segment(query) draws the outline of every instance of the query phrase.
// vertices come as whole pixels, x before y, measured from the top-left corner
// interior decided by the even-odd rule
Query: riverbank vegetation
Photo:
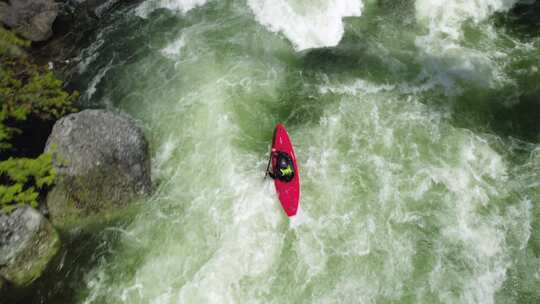
[[[78,97],[78,92],[67,93],[63,88],[63,82],[56,77],[50,67],[35,64],[25,50],[30,46],[29,42],[18,37],[7,29],[0,27],[0,180],[0,209],[8,211],[18,204],[29,204],[36,208],[40,197],[53,184],[55,176],[50,155],[42,153],[48,135],[55,121],[64,115],[76,111],[72,104]]]

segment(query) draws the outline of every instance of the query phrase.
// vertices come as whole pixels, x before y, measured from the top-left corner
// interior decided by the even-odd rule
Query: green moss
[[[47,202],[50,213],[50,219],[56,227],[64,228],[68,229],[73,226],[80,227],[109,221],[115,219],[119,213],[123,212],[124,208],[129,201],[136,198],[118,194],[123,193],[134,193],[134,189],[125,189],[130,186],[128,182],[124,183],[126,177],[118,174],[113,170],[112,172],[96,169],[86,173],[84,176],[60,176],[54,188],[48,193]],[[94,183],[98,179],[100,183]]]
[[[36,65],[25,55],[23,48],[28,47],[29,43],[0,26],[0,192],[0,209],[8,211],[18,204],[28,204],[36,208],[40,196],[54,183],[55,174],[52,168],[51,156],[47,154],[42,154],[35,158],[26,157],[14,143],[14,137],[24,138],[25,129],[21,126],[31,127],[37,125],[41,122],[53,122],[66,114],[76,111],[72,104],[78,96],[78,92],[70,93],[63,90],[63,82],[55,77],[54,73],[45,67]]]

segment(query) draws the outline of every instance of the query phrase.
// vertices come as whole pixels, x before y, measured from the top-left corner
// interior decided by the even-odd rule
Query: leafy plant
[[[26,121],[30,118],[32,118],[44,121],[49,120],[55,120],[67,114],[75,111],[72,103],[78,96],[77,92],[70,94],[63,90],[62,85],[62,81],[58,80],[51,71],[47,71],[45,67],[40,67],[30,62],[27,58],[17,57],[10,57],[4,56],[0,61],[2,68],[0,68],[0,100],[2,100],[2,104],[0,116],[0,143],[0,149],[5,149],[11,147],[7,142],[15,133],[19,133],[22,131],[17,127],[17,123]]]
[[[78,96],[78,92],[68,93],[63,88],[63,82],[55,77],[53,72],[42,66],[34,64],[25,54],[23,48],[29,46],[29,42],[19,38],[9,31],[0,26],[0,209],[8,211],[18,204],[28,204],[36,208],[40,196],[53,184],[56,175],[53,169],[50,154],[42,154],[35,158],[30,158],[23,154],[13,141],[16,136],[25,140],[25,131],[44,122],[53,122],[63,116],[76,110],[71,104]]]
[[[25,54],[21,47],[28,47],[30,44],[30,42],[25,40],[18,37],[12,32],[7,30],[2,26],[0,26],[0,56],[24,56]]]
[[[0,177],[2,180],[0,187],[0,206],[3,210],[8,212],[18,204],[28,204],[36,208],[38,204],[39,193],[44,191],[54,183],[56,174],[52,166],[52,158],[50,154],[41,154],[37,159],[23,158],[13,158],[0,162]]]

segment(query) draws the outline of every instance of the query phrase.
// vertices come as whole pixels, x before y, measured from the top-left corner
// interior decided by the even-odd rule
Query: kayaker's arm
[[[275,174],[270,170],[271,168],[272,161],[274,157],[277,157],[277,153],[278,154],[275,148],[272,148],[271,151],[269,160],[268,165],[266,170],[265,179],[267,175],[274,179],[276,178]]]

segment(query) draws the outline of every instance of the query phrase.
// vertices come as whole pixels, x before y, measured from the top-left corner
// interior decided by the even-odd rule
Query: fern
[[[14,136],[24,136],[24,132],[20,125],[30,125],[37,120],[44,121],[53,121],[67,114],[76,111],[72,104],[78,96],[78,92],[70,93],[63,90],[63,82],[56,78],[54,74],[46,68],[35,64],[25,55],[24,48],[29,46],[29,42],[19,38],[9,31],[0,26],[0,209],[8,212],[19,204],[28,204],[36,208],[40,197],[53,185],[56,175],[53,169],[51,154],[42,154],[36,158],[28,158],[16,154],[17,149],[12,142]]]
[[[52,158],[50,154],[41,154],[37,159],[21,158],[10,158],[4,161],[0,161],[0,176],[3,181],[3,185],[0,185],[0,207],[5,210],[9,210],[12,207],[18,204],[28,204],[37,208],[39,193],[45,190],[49,187],[53,185],[56,174],[52,165]]]
[[[6,30],[3,26],[0,25],[0,56],[25,56],[25,52],[21,48],[30,46],[30,42],[20,38],[10,31]]]

